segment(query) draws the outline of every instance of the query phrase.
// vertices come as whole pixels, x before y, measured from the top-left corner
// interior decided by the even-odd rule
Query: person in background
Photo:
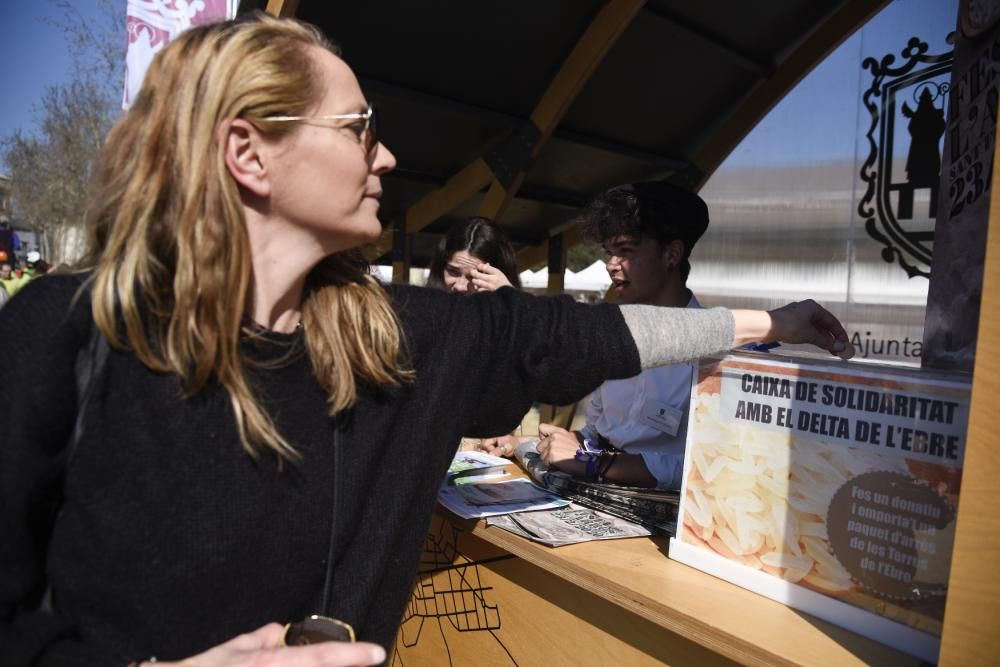
[[[586,475],[587,465],[575,455],[579,447],[610,453],[594,471],[606,481],[624,485],[673,489],[680,487],[683,465],[692,365],[683,364],[649,369],[635,377],[605,382],[591,396],[586,411],[587,423],[580,431],[570,431],[551,424],[539,424],[539,448],[548,464],[571,474]],[[662,182],[644,182],[614,187],[600,194],[589,203],[582,221],[585,237],[602,245],[608,255],[607,270],[612,281],[611,290],[619,303],[699,309],[698,300],[685,284],[691,268],[689,259],[695,244],[705,231],[709,221],[707,206],[696,193]],[[485,440],[480,447],[491,454],[510,455],[518,441],[509,437]]]
[[[494,221],[481,217],[475,217],[453,224],[440,242],[430,263],[427,286],[452,292],[473,293],[480,291],[492,291],[504,286],[521,287],[517,269],[515,253],[502,229]]]
[[[50,271],[51,267],[47,261],[43,259],[39,259],[32,268],[33,268],[36,277],[42,275],[44,275]]]
[[[18,236],[11,226],[8,220],[0,220],[0,256],[4,257],[0,261],[9,262],[14,262],[16,258],[16,253],[20,248],[20,240]]]
[[[482,291],[493,291],[507,285],[519,290],[521,286],[516,264],[516,255],[503,230],[492,220],[482,217],[474,217],[453,223],[446,234],[440,241],[431,260],[428,274],[427,287],[467,295]],[[459,446],[459,450],[480,448],[481,440],[477,438],[463,438]],[[516,437],[522,433],[522,424],[510,436]]]
[[[253,15],[185,31],[155,56],[133,107],[115,124],[102,150],[89,211],[90,253],[79,273],[47,275],[31,282],[0,311],[0,387],[27,387],[0,400],[0,653],[4,666],[77,665],[295,666],[371,665],[385,661],[411,591],[438,490],[460,437],[509,432],[534,400],[563,404],[580,399],[606,380],[635,376],[645,368],[682,362],[756,340],[811,342],[835,353],[845,348],[848,336],[835,317],[810,300],[768,312],[593,306],[501,289],[466,299],[421,287],[379,284],[359,250],[379,237],[381,178],[395,166],[355,75],[317,29],[293,20]],[[316,613],[348,623],[361,641],[315,643],[285,646],[283,623],[296,623]],[[309,620],[328,631],[345,629],[333,620]],[[90,367],[85,385],[76,372]]]
[[[42,259],[40,253],[36,250],[28,252],[25,257],[25,273],[30,279],[44,274],[48,269],[48,264]]]
[[[30,279],[19,266],[16,270],[9,262],[4,261],[0,266],[0,282],[9,297],[13,297]]]

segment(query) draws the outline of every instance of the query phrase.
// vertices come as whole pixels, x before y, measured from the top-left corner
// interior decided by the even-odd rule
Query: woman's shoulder
[[[33,298],[45,298],[52,299],[64,298],[67,294],[71,297],[87,284],[92,274],[90,271],[79,271],[75,272],[65,271],[60,271],[37,276],[30,280],[25,286],[22,291],[26,293],[31,293],[37,295]]]
[[[387,283],[383,286],[396,309],[404,309],[423,306],[434,306],[441,307],[449,303],[451,295],[443,291],[426,287],[405,284]]]
[[[424,320],[427,316],[442,317],[451,313],[463,313],[466,317],[477,311],[488,312],[498,308],[509,309],[517,302],[522,307],[536,298],[512,288],[504,288],[491,292],[483,292],[472,295],[458,294],[421,286],[394,284],[386,284],[384,286],[397,313],[403,320],[414,317]]]
[[[429,310],[444,311],[458,310],[470,312],[474,310],[492,311],[496,309],[514,309],[527,312],[551,309],[593,308],[594,306],[576,303],[570,295],[535,295],[507,286],[494,291],[484,291],[472,295],[458,294],[421,286],[394,284],[384,284],[390,299],[398,313],[425,313]]]
[[[89,292],[86,288],[89,272],[47,274],[32,279],[13,296],[9,300],[0,311],[0,318],[8,322],[16,322],[18,326],[32,329],[36,327],[57,325],[71,319],[84,321],[89,316],[90,302]]]
[[[36,304],[47,303],[67,305],[75,301],[83,300],[89,306],[90,294],[86,288],[92,272],[85,272],[67,272],[51,273],[33,278],[18,292],[18,297],[24,297]]]
[[[418,340],[430,343],[442,327],[448,328],[464,304],[452,294],[431,288],[410,285],[386,284],[384,286],[393,309],[408,337],[414,342]]]

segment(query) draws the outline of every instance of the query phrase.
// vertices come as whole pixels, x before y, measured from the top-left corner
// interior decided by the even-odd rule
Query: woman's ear
[[[266,197],[270,195],[271,184],[262,151],[263,145],[262,137],[256,127],[244,119],[239,118],[220,124],[217,133],[217,140],[222,147],[226,166],[229,172],[239,185],[258,197]]]

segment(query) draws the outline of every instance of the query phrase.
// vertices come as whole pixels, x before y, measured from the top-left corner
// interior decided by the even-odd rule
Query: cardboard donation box
[[[671,542],[670,557],[928,661],[936,661],[943,621],[967,424],[970,386],[968,377],[877,366],[735,355],[702,361],[693,379],[686,457],[677,535]]]

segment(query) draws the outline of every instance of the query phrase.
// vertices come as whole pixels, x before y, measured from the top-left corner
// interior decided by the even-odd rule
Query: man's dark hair
[[[698,195],[681,187],[661,182],[645,182],[614,187],[599,194],[589,203],[583,217],[583,231],[587,239],[601,244],[620,236],[629,236],[641,240],[647,238],[655,239],[662,248],[675,239],[684,243],[684,256],[679,268],[685,280],[690,272],[689,256],[695,244],[707,228],[709,220],[707,206]]]

